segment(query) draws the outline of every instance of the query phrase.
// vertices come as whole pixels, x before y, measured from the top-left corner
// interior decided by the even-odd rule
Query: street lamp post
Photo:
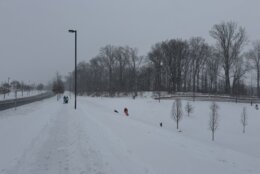
[[[68,32],[73,33],[75,33],[75,90],[74,88],[75,92],[75,106],[74,106],[76,110],[77,102],[76,98],[77,96],[77,30],[68,30]]]
[[[10,78],[9,76],[8,79],[8,95],[9,97],[10,89],[9,82]]]
[[[160,104],[161,94],[161,89],[162,91],[161,84],[161,79],[162,81],[161,75],[163,64],[163,62],[160,62],[160,66],[159,64],[160,68],[159,75],[159,87],[158,85],[159,91],[159,102]]]

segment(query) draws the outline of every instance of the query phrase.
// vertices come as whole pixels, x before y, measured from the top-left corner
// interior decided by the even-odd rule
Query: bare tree
[[[64,87],[64,83],[63,83],[61,75],[59,75],[58,71],[56,74],[56,78],[53,82],[52,86],[52,90],[56,95],[57,93],[57,101],[58,101],[61,95],[62,94],[63,94],[65,89]]]
[[[89,86],[91,83],[91,91],[99,93],[100,91],[104,91],[105,90],[107,85],[105,83],[107,75],[108,74],[106,70],[106,66],[104,62],[102,61],[105,59],[101,58],[103,57],[97,56],[90,60],[91,72],[92,75],[91,80],[89,83]]]
[[[212,134],[212,141],[214,141],[215,130],[216,131],[218,127],[218,110],[219,108],[217,104],[215,103],[217,102],[213,102],[210,107],[211,113],[210,113],[209,128],[211,130]]]
[[[148,53],[148,57],[151,62],[152,62],[154,73],[155,82],[154,83],[154,90],[159,91],[161,90],[161,79],[162,67],[161,65],[163,61],[163,60],[162,43],[157,43],[152,47],[150,52]]]
[[[137,49],[129,48],[127,47],[129,51],[130,57],[129,63],[131,68],[131,70],[133,74],[133,80],[134,84],[133,86],[134,96],[133,95],[134,99],[137,95],[137,72],[140,67],[141,63],[142,63],[143,57],[138,56],[137,53],[138,52]]]
[[[241,116],[241,123],[243,127],[243,133],[245,133],[245,128],[247,125],[247,118],[248,120],[247,115],[246,107],[243,107],[243,110]]]
[[[40,84],[37,85],[36,89],[40,91],[43,90],[44,86],[41,82]]]
[[[173,102],[172,108],[172,112],[171,112],[173,120],[176,121],[177,125],[177,131],[179,128],[179,121],[181,120],[182,116],[182,104],[180,99],[178,98],[174,101],[176,102]]]
[[[10,92],[10,85],[8,83],[4,83],[0,88],[0,94],[4,94],[4,98],[5,100],[5,95]]]
[[[241,82],[242,82],[241,80],[243,76],[247,73],[249,69],[248,65],[244,63],[244,60],[242,56],[239,56],[234,62],[233,73],[233,77],[232,75],[233,81],[232,90],[232,94],[235,94],[236,96],[236,100],[237,102],[237,97],[240,93],[239,87],[241,86]]]
[[[104,64],[108,70],[108,82],[109,94],[112,95],[113,87],[113,77],[112,75],[115,64],[114,46],[110,45],[108,45],[106,46],[102,48],[101,47],[100,53],[100,57],[102,57]]]
[[[129,56],[130,58],[129,52],[129,48],[127,47],[123,48],[125,47],[115,47],[113,51],[115,56],[115,62],[118,68],[119,81],[119,85],[118,85],[120,88],[120,90],[124,90],[125,89],[125,85],[126,85],[124,80],[123,77],[124,73],[126,69],[126,67],[129,63]]]
[[[174,92],[178,91],[182,91],[183,78],[182,77],[185,71],[185,67],[188,68],[187,61],[189,53],[189,47],[187,42],[179,39],[173,39],[162,43],[162,50],[164,57],[164,64],[169,76],[171,83],[172,86],[171,91]]]
[[[256,70],[257,78],[257,94],[259,98],[260,96],[260,40],[253,42],[253,49],[251,49],[247,54],[246,52],[246,56],[251,64],[251,68],[255,69]]]
[[[231,87],[230,82],[230,71],[232,68],[235,61],[239,56],[244,44],[246,43],[247,39],[245,29],[241,27],[238,28],[236,23],[232,22],[222,22],[222,23],[214,25],[211,31],[210,30],[210,35],[215,39],[217,40],[217,46],[221,55],[221,58],[223,58],[223,67],[225,75],[225,92],[229,94],[231,91],[230,92]]]
[[[209,77],[209,87],[210,92],[217,92],[217,86],[219,70],[220,61],[218,52],[214,49],[216,48],[211,47],[211,52],[210,56],[207,60],[206,65],[207,69],[207,73]]]
[[[138,89],[142,91],[147,90],[152,90],[152,86],[154,77],[153,70],[153,66],[150,64],[146,65],[145,65],[141,67],[139,71],[140,71],[138,77],[137,76],[138,84]]]
[[[192,86],[193,96],[195,92],[198,91],[199,85],[199,76],[205,63],[206,63],[207,57],[209,57],[209,47],[206,43],[204,39],[200,37],[194,37],[189,40],[190,53],[191,64],[192,80]]]
[[[109,45],[101,48],[99,54],[93,58],[88,62],[83,61],[78,63],[78,71],[77,69],[78,77],[78,89],[79,93],[83,94],[84,93],[88,94],[99,95],[103,92],[109,92],[110,96],[111,96],[117,92],[134,92],[134,96],[138,95],[137,94],[137,90],[141,87],[140,78],[144,84],[147,80],[150,82],[145,87],[150,87],[151,76],[147,74],[146,76],[150,79],[142,79],[144,77],[140,77],[141,69],[141,64],[143,57],[139,57],[137,54],[137,49],[132,48],[127,46],[123,47],[120,47]],[[67,83],[66,87],[69,88],[70,81],[74,81],[72,73],[66,79]],[[141,89],[146,91],[147,89]],[[150,70],[150,66],[148,69]]]
[[[21,89],[21,85],[19,81],[15,80],[14,80],[10,83],[12,87],[12,88],[16,90],[16,91]]]
[[[188,113],[188,118],[190,114],[191,113],[193,112],[193,108],[191,104],[188,102],[187,103],[185,107],[186,112]]]

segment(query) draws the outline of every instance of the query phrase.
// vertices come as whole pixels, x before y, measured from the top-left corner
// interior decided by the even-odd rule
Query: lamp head
[[[70,30],[72,29],[68,30],[68,32],[73,33],[77,32],[75,31],[77,30]]]

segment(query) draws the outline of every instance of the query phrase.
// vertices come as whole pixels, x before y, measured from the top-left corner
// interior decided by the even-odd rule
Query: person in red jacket
[[[124,108],[124,112],[126,116],[129,116],[128,111],[128,109],[126,108]]]

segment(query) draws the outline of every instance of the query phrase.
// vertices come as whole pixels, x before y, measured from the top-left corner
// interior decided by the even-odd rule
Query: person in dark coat
[[[128,109],[126,108],[124,108],[124,112],[126,116],[129,116],[128,111]]]

